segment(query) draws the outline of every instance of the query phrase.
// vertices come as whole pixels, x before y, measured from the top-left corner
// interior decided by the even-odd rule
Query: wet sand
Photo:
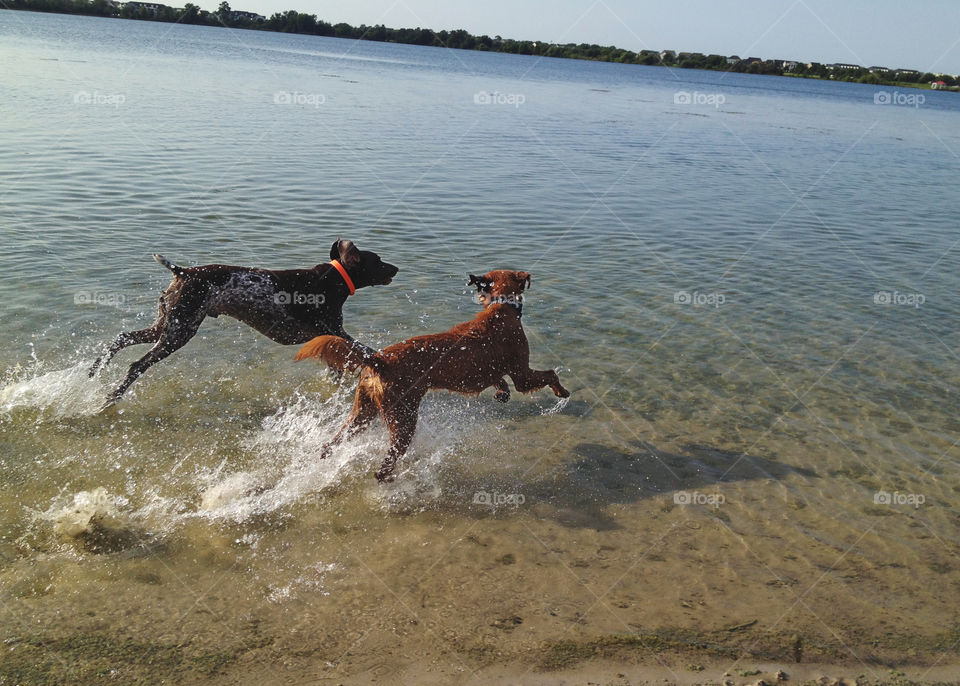
[[[442,489],[383,491],[363,466],[337,486],[286,509],[236,523],[195,520],[164,536],[100,527],[71,538],[46,527],[3,546],[2,588],[7,652],[0,675],[27,683],[82,683],[108,676],[130,684],[162,678],[185,683],[467,683],[474,678],[499,683],[722,683],[726,671],[733,683],[753,683],[779,668],[798,679],[843,678],[852,683],[905,683],[901,670],[917,683],[949,682],[949,668],[960,663],[955,609],[960,598],[953,568],[955,546],[938,538],[928,523],[953,514],[928,501],[921,521],[913,508],[835,501],[835,510],[811,505],[824,479],[808,469],[694,447],[649,458],[649,447],[604,448],[570,439],[557,453],[582,455],[574,464],[548,461],[523,478],[523,464],[500,465],[499,482],[489,482],[489,494],[523,493],[524,503],[495,507],[475,502],[474,484],[485,480],[457,459],[442,469]],[[655,464],[683,471],[688,491],[724,496],[720,505],[677,504],[672,494],[659,494]],[[731,468],[729,483],[708,484],[711,469]],[[599,490],[621,496],[596,501]]]

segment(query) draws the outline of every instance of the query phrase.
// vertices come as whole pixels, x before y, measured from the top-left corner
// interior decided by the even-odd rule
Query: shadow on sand
[[[575,460],[564,464],[547,474],[528,480],[521,477],[512,481],[509,474],[503,474],[498,483],[489,485],[500,493],[522,494],[527,505],[536,505],[543,515],[571,527],[594,528],[600,530],[620,528],[616,520],[607,513],[608,505],[629,503],[652,497],[670,497],[678,491],[695,491],[710,493],[724,483],[751,480],[782,480],[793,475],[805,478],[819,478],[813,470],[782,464],[767,458],[695,444],[685,445],[679,453],[666,452],[641,441],[632,441],[633,451],[592,443],[581,443],[574,447]],[[499,509],[505,513],[513,508]]]

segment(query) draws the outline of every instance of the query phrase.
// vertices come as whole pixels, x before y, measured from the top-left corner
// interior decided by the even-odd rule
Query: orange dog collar
[[[348,288],[350,296],[355,293],[356,289],[352,280],[346,270],[338,260],[333,260],[329,263],[340,273]]]

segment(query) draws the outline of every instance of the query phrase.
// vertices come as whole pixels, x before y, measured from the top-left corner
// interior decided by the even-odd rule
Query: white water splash
[[[111,495],[103,486],[90,491],[82,491],[73,495],[73,502],[65,506],[54,506],[39,515],[39,518],[52,523],[54,532],[60,535],[74,538],[86,533],[92,532],[94,527],[108,524],[116,526],[120,524],[121,516],[120,509],[128,503],[124,497]]]
[[[220,468],[208,477],[200,508],[193,516],[238,521],[305,502],[323,502],[325,494],[355,478],[369,483],[368,493],[372,506],[385,509],[422,508],[441,497],[441,469],[482,426],[482,401],[441,398],[424,403],[416,436],[411,450],[399,465],[395,483],[377,485],[372,474],[387,454],[388,441],[385,429],[377,421],[358,436],[337,447],[328,458],[321,460],[316,457],[324,443],[328,442],[344,421],[353,389],[347,389],[322,402],[316,398],[300,397],[263,421],[262,429],[247,441],[247,448],[261,455],[264,466],[258,470],[225,473]]]
[[[37,374],[9,384],[0,390],[0,412],[7,413],[17,409],[34,409],[51,413],[54,417],[59,418],[96,414],[103,404],[106,393],[103,386],[94,379],[90,379],[87,374],[88,364],[80,362],[70,368]]]
[[[568,395],[568,397],[559,399],[554,406],[547,408],[541,410],[541,415],[546,416],[559,414],[566,407],[570,399]]]

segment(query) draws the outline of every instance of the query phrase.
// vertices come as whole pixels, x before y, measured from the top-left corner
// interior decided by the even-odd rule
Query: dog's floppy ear
[[[359,264],[361,259],[360,252],[352,242],[348,240],[338,240],[332,245],[330,255],[330,260],[338,260],[344,267],[348,268],[355,267]]]
[[[467,284],[469,286],[476,285],[479,290],[489,288],[489,283],[484,280],[484,277],[471,274],[469,274],[469,280]]]
[[[519,272],[519,275],[522,281],[525,282],[525,289],[529,289],[531,285],[531,275],[526,272]]]

